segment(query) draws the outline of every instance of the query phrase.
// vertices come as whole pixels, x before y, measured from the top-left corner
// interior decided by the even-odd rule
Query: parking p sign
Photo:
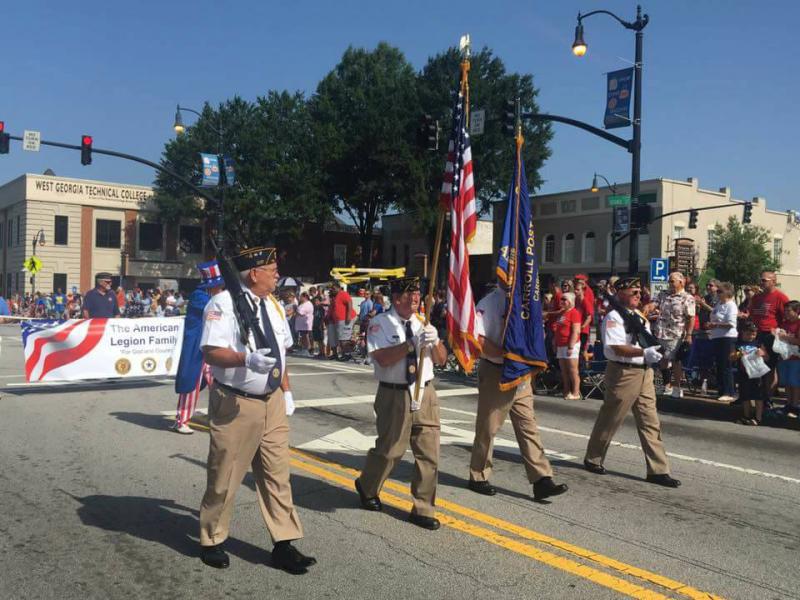
[[[650,281],[654,283],[659,282],[667,282],[668,278],[669,264],[669,259],[665,258],[651,258],[650,263]]]

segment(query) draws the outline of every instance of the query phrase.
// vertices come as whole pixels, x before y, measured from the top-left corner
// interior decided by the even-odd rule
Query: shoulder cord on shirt
[[[611,307],[618,312],[623,320],[625,330],[627,334],[632,335],[635,342],[643,349],[648,347],[660,345],[659,340],[646,329],[644,317],[637,313],[629,310],[624,307],[615,296],[606,294],[605,297]]]

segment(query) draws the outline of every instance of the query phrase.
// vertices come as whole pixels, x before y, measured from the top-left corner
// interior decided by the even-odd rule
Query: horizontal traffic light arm
[[[609,133],[604,130],[587,123],[574,119],[557,115],[530,113],[522,113],[521,118],[533,121],[550,121],[564,123],[584,130],[622,147],[630,153],[633,153],[633,140],[627,140]]]
[[[731,204],[725,204],[721,205],[717,205],[706,207],[685,209],[681,210],[673,211],[656,216],[646,224],[649,225],[666,217],[678,214],[689,213],[692,211],[698,211],[696,212],[725,208],[731,208]],[[629,231],[617,237],[612,237],[612,245],[616,245],[630,235],[632,231]],[[744,202],[740,204],[743,206],[748,203]]]

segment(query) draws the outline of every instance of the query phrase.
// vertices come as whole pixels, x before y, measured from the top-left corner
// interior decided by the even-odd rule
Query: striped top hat
[[[198,264],[197,267],[201,275],[201,282],[199,287],[205,289],[223,286],[224,284],[219,265],[215,259],[208,262]]]

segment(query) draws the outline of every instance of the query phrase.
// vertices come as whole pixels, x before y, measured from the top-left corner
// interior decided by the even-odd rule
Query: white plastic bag
[[[797,346],[780,340],[778,335],[775,335],[772,349],[776,354],[780,355],[783,360],[788,360],[791,356],[800,354],[800,351]]]
[[[749,379],[757,379],[765,375],[770,372],[770,368],[766,364],[763,359],[758,353],[758,350],[754,350],[743,355],[741,360]]]

